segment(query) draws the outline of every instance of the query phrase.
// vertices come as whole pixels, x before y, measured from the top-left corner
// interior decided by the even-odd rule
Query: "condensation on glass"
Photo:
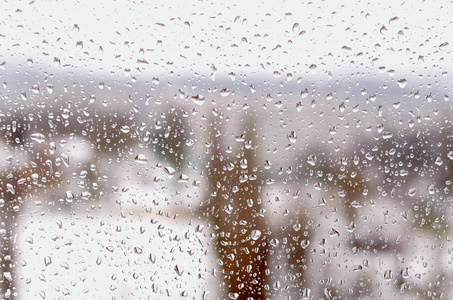
[[[451,232],[453,157],[451,90],[452,44],[450,31],[452,2],[381,1],[366,3],[303,2],[289,1],[258,3],[221,1],[93,2],[4,1],[0,14],[0,297],[7,299],[434,299],[451,299],[453,274]]]

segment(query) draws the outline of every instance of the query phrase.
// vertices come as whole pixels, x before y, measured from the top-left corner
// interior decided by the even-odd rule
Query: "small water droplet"
[[[47,256],[44,258],[44,263],[46,267],[50,265],[52,262],[52,261],[51,257]]]
[[[77,41],[76,44],[76,49],[81,50],[83,49],[83,42],[81,41]]]
[[[434,184],[430,184],[432,185],[429,185],[427,189],[429,194],[433,195],[434,193],[435,195],[436,190],[436,186]]]
[[[177,265],[176,264],[174,270],[175,270],[178,276],[182,276],[183,272],[184,274],[184,269],[181,267]]]

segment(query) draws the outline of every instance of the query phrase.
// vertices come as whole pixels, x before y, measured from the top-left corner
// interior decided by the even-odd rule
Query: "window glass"
[[[451,299],[452,261],[451,227],[453,158],[451,99],[451,2],[389,1],[372,2],[282,1],[256,2],[236,1],[4,1],[0,15],[0,292],[7,299]]]

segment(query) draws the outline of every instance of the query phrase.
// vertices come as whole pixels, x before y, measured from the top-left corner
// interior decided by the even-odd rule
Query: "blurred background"
[[[450,299],[453,276],[451,231],[453,160],[452,118],[450,96],[452,88],[451,1],[427,2],[382,1],[353,3],[284,1],[279,2],[199,1],[111,2],[3,1],[0,22],[0,290],[4,299]]]

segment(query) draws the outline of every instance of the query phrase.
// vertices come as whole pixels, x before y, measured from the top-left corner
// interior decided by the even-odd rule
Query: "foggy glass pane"
[[[292,1],[247,2],[243,1],[101,1],[4,1],[0,13],[0,286],[1,299],[434,299],[452,299],[452,231],[453,132],[451,102],[452,80],[451,1],[308,2]]]

